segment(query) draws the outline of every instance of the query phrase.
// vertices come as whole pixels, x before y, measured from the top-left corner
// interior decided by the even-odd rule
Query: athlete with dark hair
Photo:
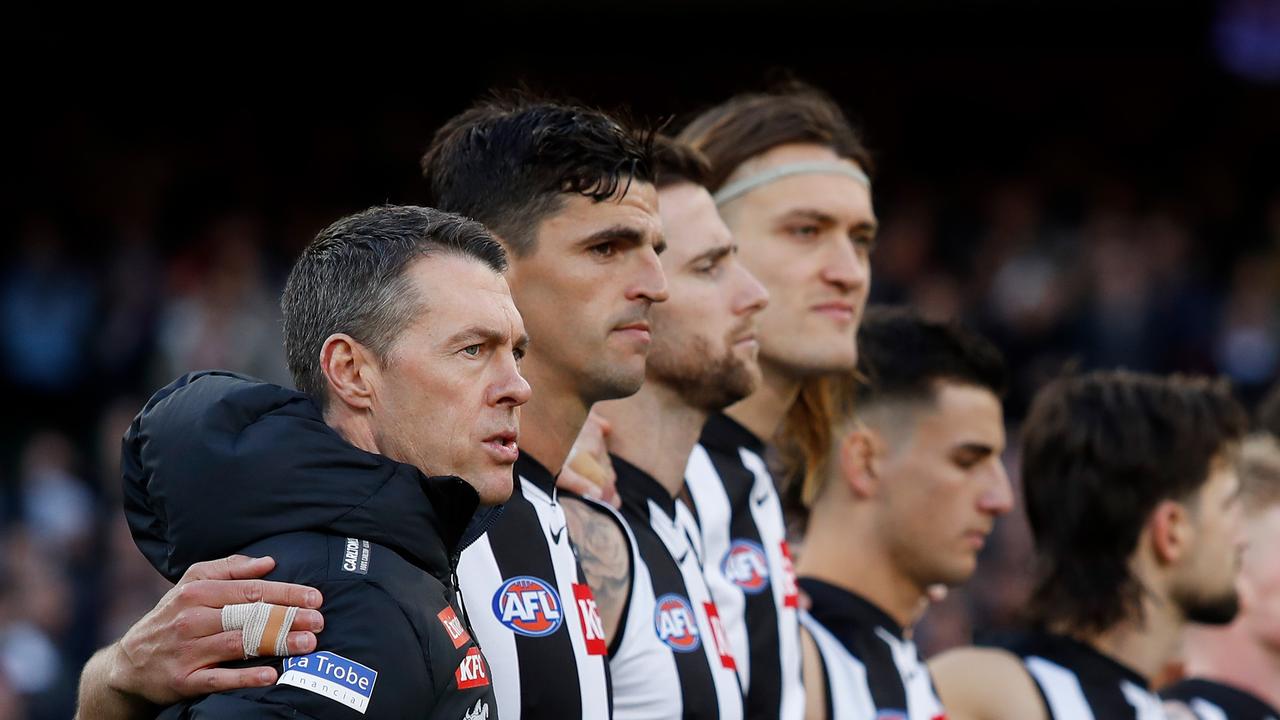
[[[930,322],[902,309],[869,308],[860,326],[858,372],[829,383],[832,424],[829,456],[809,472],[810,485],[802,490],[808,515],[804,549],[798,564],[801,585],[812,605],[802,616],[808,718],[867,718],[891,716],[914,720],[935,720],[944,712],[909,633],[931,586],[962,584],[973,574],[979,552],[996,519],[1012,508],[1012,491],[1000,457],[1005,443],[1000,396],[1007,380],[1002,355],[989,342],[955,324]]]
[[[491,228],[511,254],[508,282],[535,346],[521,368],[536,392],[523,411],[516,488],[500,519],[463,553],[458,573],[469,621],[490,660],[501,718],[608,718],[612,711],[606,656],[625,604],[630,565],[627,539],[619,523],[558,491],[555,480],[594,402],[635,394],[643,382],[650,343],[649,306],[666,299],[666,284],[658,255],[665,247],[657,206],[651,141],[606,115],[583,107],[513,98],[481,102],[443,125],[421,161],[433,205],[472,217]]]
[[[1247,544],[1237,582],[1241,610],[1233,622],[1225,627],[1193,625],[1186,630],[1182,652],[1187,678],[1161,692],[1162,697],[1181,705],[1200,720],[1280,720],[1280,555],[1276,551],[1280,546],[1280,439],[1267,432],[1246,438],[1241,454],[1240,483]]]
[[[664,140],[659,143],[657,183],[663,228],[669,247],[662,257],[671,297],[651,312],[654,338],[641,391],[628,398],[600,403],[594,411],[612,425],[612,461],[622,502],[621,514],[634,547],[629,600],[609,657],[614,684],[615,716],[618,720],[675,718],[742,719],[743,696],[733,655],[703,574],[703,551],[698,523],[687,504],[684,470],[707,417],[750,394],[759,380],[755,318],[768,301],[764,288],[738,263],[736,245],[703,184],[705,161],[693,149]]]
[[[561,502],[554,480],[593,403],[634,393],[644,379],[645,358],[650,344],[649,306],[666,298],[665,281],[657,255],[663,248],[649,139],[600,112],[577,106],[518,98],[482,101],[443,126],[422,160],[432,203],[482,221],[506,248],[510,265],[504,279],[537,349],[524,360],[521,371],[535,389],[536,402],[523,406],[513,491],[501,515],[485,514],[466,534],[477,538],[457,562],[462,626],[484,647],[501,718],[609,718],[611,706],[606,660],[607,640],[621,615],[630,565],[625,533],[617,522],[575,503]],[[205,686],[155,677],[148,669],[202,667],[236,657],[219,648],[188,649],[206,636],[159,609],[143,621],[146,653],[110,653],[85,681],[82,696],[120,696],[116,717],[145,716],[149,701],[186,697],[205,691]],[[209,676],[228,687],[263,686],[275,678],[243,674]],[[493,439],[495,453],[516,454],[516,438],[509,431]],[[485,361],[491,341],[466,343],[478,363]],[[586,542],[575,543],[566,529],[571,514],[584,518],[577,526]],[[432,403],[429,394],[386,398],[388,403]],[[422,428],[446,436],[466,417]],[[210,610],[204,600],[193,603],[196,611]],[[299,595],[307,589],[289,585],[283,589]]]
[[[931,664],[935,681],[952,720],[1123,718],[1161,717],[1160,703],[1148,683],[1173,657],[1187,622],[1226,624],[1235,616],[1238,604],[1235,582],[1241,547],[1236,454],[1248,420],[1225,384],[1202,378],[1150,376],[1126,372],[1099,372],[1056,380],[1037,394],[1023,429],[1022,476],[1026,506],[1036,551],[1037,579],[1028,609],[1033,631],[998,648],[963,648],[944,653]]]

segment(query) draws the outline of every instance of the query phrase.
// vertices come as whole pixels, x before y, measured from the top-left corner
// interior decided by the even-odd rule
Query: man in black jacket
[[[454,600],[453,573],[476,509],[501,503],[511,494],[518,411],[531,392],[517,369],[527,339],[504,278],[505,254],[483,226],[456,216],[423,208],[386,206],[343,219],[321,233],[295,265],[283,296],[286,350],[299,393],[226,373],[199,373],[182,378],[152,397],[125,438],[126,511],[139,548],[169,579],[179,579],[191,564],[236,552],[277,558],[273,579],[309,585],[323,592],[328,629],[312,654],[267,662],[281,673],[276,684],[215,694],[169,707],[163,717],[367,717],[493,718],[488,667]],[[190,621],[213,625],[226,620],[208,611]]]

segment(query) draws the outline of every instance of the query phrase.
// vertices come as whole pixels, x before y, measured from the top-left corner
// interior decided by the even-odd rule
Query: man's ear
[[[844,436],[839,449],[839,461],[841,477],[856,498],[863,499],[873,498],[878,491],[879,481],[877,468],[880,458],[883,441],[876,432],[862,425],[858,426]]]
[[[1183,503],[1166,499],[1159,503],[1147,522],[1145,531],[1150,534],[1151,546],[1155,555],[1155,560],[1161,565],[1169,565],[1176,564],[1187,555],[1196,537],[1189,508]]]
[[[344,333],[336,333],[329,336],[322,345],[320,356],[321,369],[325,376],[333,401],[341,403],[353,409],[363,410],[371,407],[380,368],[373,353],[353,338]]]

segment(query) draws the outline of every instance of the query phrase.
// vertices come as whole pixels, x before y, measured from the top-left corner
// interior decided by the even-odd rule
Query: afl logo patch
[[[667,594],[657,599],[655,613],[655,629],[659,639],[673,650],[679,652],[691,652],[700,648],[700,640],[694,613],[689,603],[684,597],[674,594]]]
[[[559,629],[563,621],[562,602],[553,586],[533,576],[520,576],[507,580],[494,595],[491,606],[496,617],[504,626],[519,634],[532,637],[539,637],[549,635]]]
[[[757,594],[768,588],[769,572],[766,556],[762,545],[746,540],[735,540],[721,562],[721,572],[732,582],[748,594]]]

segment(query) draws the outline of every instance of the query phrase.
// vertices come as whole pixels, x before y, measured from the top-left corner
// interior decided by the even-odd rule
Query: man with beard
[[[1280,443],[1274,435],[1260,434],[1249,437],[1243,447],[1240,472],[1240,496],[1245,518],[1246,546],[1237,583],[1241,610],[1233,622],[1225,627],[1194,626],[1187,629],[1183,651],[1187,679],[1161,692],[1162,697],[1179,704],[1200,720],[1280,720],[1280,552]]]
[[[914,720],[936,720],[943,710],[910,635],[931,586],[962,584],[974,573],[979,552],[996,519],[1012,508],[1012,490],[1000,457],[1006,440],[1000,399],[1007,377],[1000,351],[979,336],[955,324],[930,322],[902,309],[869,308],[860,326],[858,372],[831,383],[831,450],[808,468],[809,485],[802,494],[809,514],[804,549],[798,564],[801,587],[810,598],[810,608],[801,615],[808,719],[893,717]]]
[[[800,601],[778,491],[764,460],[765,451],[800,396],[802,386],[830,373],[852,371],[856,361],[855,334],[871,282],[869,257],[878,224],[871,204],[870,155],[838,107],[820,92],[802,87],[775,93],[739,95],[697,116],[678,137],[703,152],[712,164],[708,183],[721,216],[739,244],[741,262],[769,290],[771,303],[759,314],[759,362],[763,378],[754,393],[720,413],[713,414],[694,449],[685,476],[700,528],[707,582],[718,607],[747,697],[747,716],[796,720],[803,714],[798,615]]]
[[[1022,474],[1027,513],[1035,545],[1038,578],[1028,607],[1033,630],[997,648],[962,648],[943,654],[931,664],[935,682],[951,720],[1015,720],[1098,718],[1143,720],[1163,717],[1160,700],[1149,689],[1150,680],[1173,658],[1187,622],[1228,623],[1238,611],[1235,584],[1241,544],[1236,453],[1248,420],[1224,383],[1184,376],[1160,377],[1123,372],[1099,372],[1054,381],[1035,397],[1024,427]]]
[[[654,340],[647,362],[646,381],[636,396],[599,404],[594,411],[612,426],[611,444],[623,519],[632,548],[629,600],[610,649],[610,668],[614,683],[615,717],[621,720],[644,718],[743,718],[743,698],[735,663],[702,571],[702,550],[697,522],[685,502],[684,468],[708,416],[749,395],[759,381],[755,317],[768,301],[765,290],[736,259],[737,247],[702,182],[706,172],[705,160],[690,148],[665,141],[659,146],[658,195],[667,250],[661,258],[671,297],[651,312]],[[597,512],[611,514],[613,509],[595,505]]]

